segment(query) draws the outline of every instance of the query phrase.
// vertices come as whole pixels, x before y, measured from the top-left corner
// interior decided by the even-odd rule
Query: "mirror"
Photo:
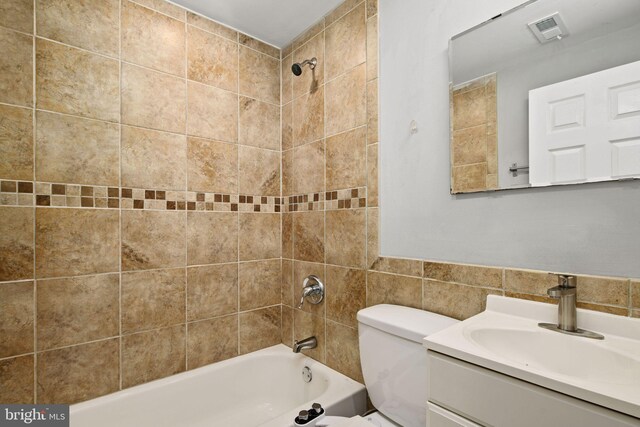
[[[451,194],[494,190],[548,186],[640,178],[640,0],[532,0],[450,39]]]

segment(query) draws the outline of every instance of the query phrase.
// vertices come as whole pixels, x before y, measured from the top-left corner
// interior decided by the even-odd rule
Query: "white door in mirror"
[[[605,181],[613,179],[640,178],[640,61],[621,66],[529,91],[529,144],[530,182],[532,186]]]

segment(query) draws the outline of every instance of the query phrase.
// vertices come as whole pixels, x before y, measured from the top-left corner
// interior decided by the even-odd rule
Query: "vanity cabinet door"
[[[472,422],[444,409],[432,403],[428,403],[427,416],[427,427],[481,427],[480,425]]]
[[[552,426],[575,427],[640,427],[640,420],[620,413],[486,369],[429,350],[428,355],[428,401],[457,414],[480,425],[496,427],[529,427]]]

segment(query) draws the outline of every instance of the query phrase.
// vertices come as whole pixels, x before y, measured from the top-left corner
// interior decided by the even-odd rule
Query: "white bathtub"
[[[366,408],[365,389],[363,385],[301,354],[295,354],[285,345],[277,345],[272,347],[138,386],[71,406],[70,411],[70,427],[205,427],[291,427],[294,418],[300,410],[309,408],[313,402],[320,402],[329,415],[350,416],[363,413]],[[308,384],[303,380],[302,371],[305,366],[310,367],[314,378]]]

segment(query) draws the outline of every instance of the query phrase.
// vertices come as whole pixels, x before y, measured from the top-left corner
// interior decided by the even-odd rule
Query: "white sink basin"
[[[488,296],[487,309],[481,313],[424,339],[424,345],[428,349],[568,395],[640,418],[640,319],[631,318],[578,309],[578,327],[605,335],[605,340],[597,340],[564,334],[538,327],[539,322],[555,323],[557,319],[557,307],[553,305],[497,296]]]

